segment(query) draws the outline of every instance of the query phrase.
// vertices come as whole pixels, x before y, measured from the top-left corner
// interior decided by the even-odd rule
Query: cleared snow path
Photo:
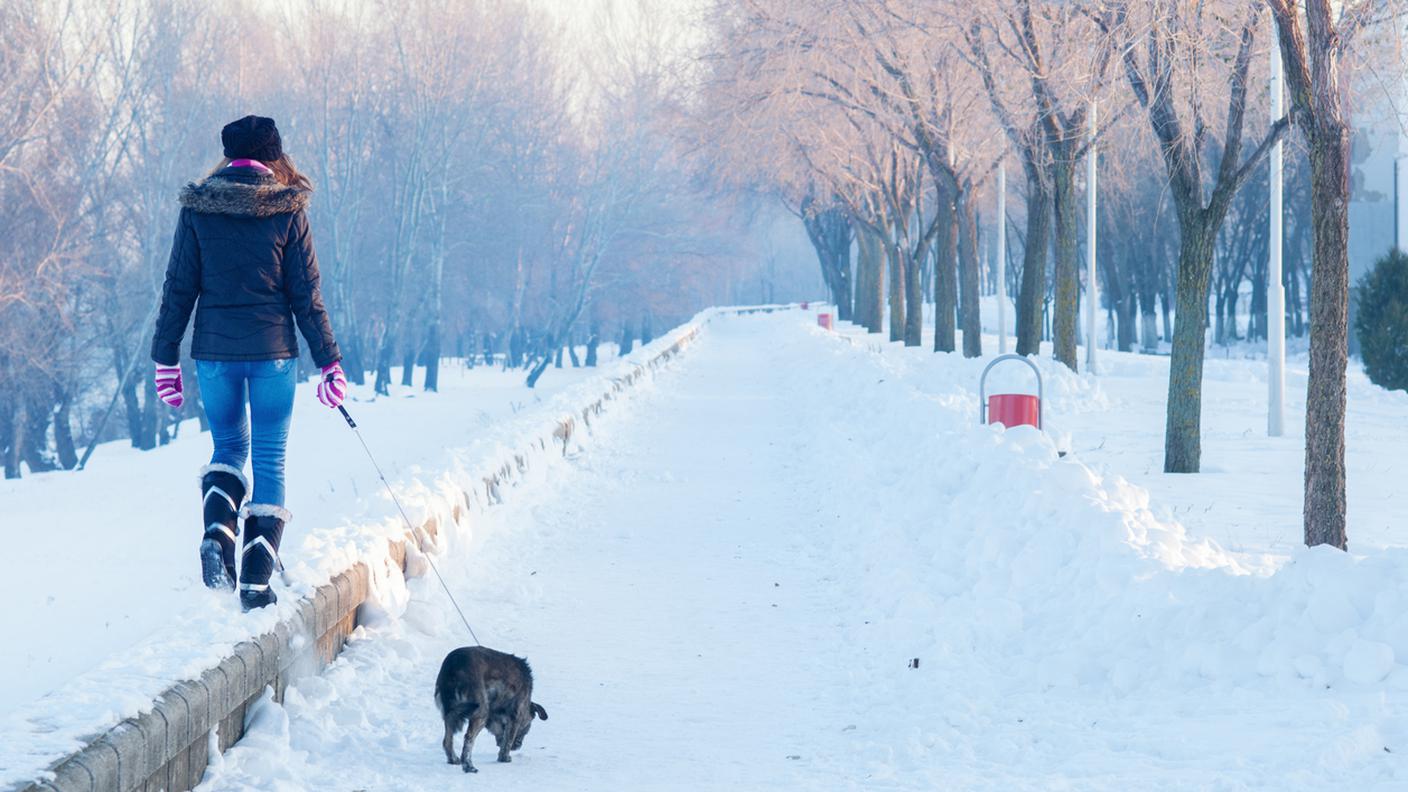
[[[248,736],[212,767],[202,790],[494,790],[1404,789],[1408,692],[1408,553],[1390,550],[1364,560],[1333,551],[1302,551],[1271,577],[1242,574],[1233,555],[1154,517],[1147,494],[1115,477],[1103,478],[1032,431],[997,432],[973,425],[971,381],[979,362],[932,355],[923,366],[854,348],[784,315],[715,321],[677,365],[597,426],[583,453],[522,488],[474,526],[474,544],[446,548],[440,564],[488,645],[528,656],[550,721],[537,723],[511,766],[495,764],[492,736],[481,735],[472,778],[444,763],[431,688],[443,654],[466,641],[432,579],[411,580],[409,600],[387,591],[389,617],[363,630],[329,671],[253,711]],[[1073,399],[1105,397],[1073,378],[1056,386]]]
[[[282,713],[262,712],[270,725],[228,755],[225,768],[212,773],[209,789],[271,789],[280,778],[294,787],[322,787],[319,778],[345,789],[443,789],[455,783],[505,789],[674,789],[835,788],[842,759],[859,785],[864,773],[850,758],[838,756],[847,725],[848,650],[835,636],[842,595],[829,580],[837,560],[807,536],[811,529],[830,536],[824,502],[832,496],[801,470],[829,465],[806,455],[808,409],[787,399],[789,371],[768,353],[752,321],[715,322],[677,370],[662,376],[658,389],[609,421],[585,454],[553,474],[555,480],[516,493],[481,531],[491,537],[443,565],[485,644],[528,656],[536,671],[536,697],[552,718],[537,724],[512,766],[495,764],[493,737],[485,733],[475,746],[479,776],[469,778],[445,763],[439,747],[441,728],[430,694],[442,654],[464,642],[441,595],[424,580],[413,582],[413,603],[406,617],[352,648],[324,679],[301,683],[286,702],[295,757],[278,749]]]

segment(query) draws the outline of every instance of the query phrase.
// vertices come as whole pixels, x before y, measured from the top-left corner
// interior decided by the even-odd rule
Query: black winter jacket
[[[193,306],[196,312],[191,357],[202,360],[245,361],[294,358],[299,355],[294,326],[296,321],[318,366],[325,366],[341,358],[320,293],[320,278],[305,210],[310,196],[309,191],[280,184],[273,176],[250,168],[227,168],[200,182],[188,184],[180,193],[181,210],[170,256],[152,348],[152,360],[169,366],[178,363],[179,349]]]

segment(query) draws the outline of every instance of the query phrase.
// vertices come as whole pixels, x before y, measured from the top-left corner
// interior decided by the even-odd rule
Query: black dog
[[[519,750],[535,716],[547,721],[547,712],[542,706],[531,701],[533,680],[531,669],[525,659],[482,647],[465,647],[450,652],[443,662],[436,681],[435,698],[444,720],[445,732],[442,744],[449,764],[461,764],[465,773],[477,772],[470,759],[475,737],[486,727],[497,739],[499,762],[511,762],[510,750]],[[453,750],[454,733],[466,725],[462,749],[457,760]]]

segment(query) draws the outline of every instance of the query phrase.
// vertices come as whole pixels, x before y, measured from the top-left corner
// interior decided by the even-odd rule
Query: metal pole
[[[1086,363],[1087,371],[1092,374],[1098,373],[1096,359],[1097,340],[1096,336],[1097,318],[1099,311],[1099,295],[1096,274],[1096,227],[1097,151],[1095,141],[1097,121],[1097,102],[1091,99],[1089,111],[1089,148],[1087,154],[1087,299],[1088,305],[1086,343],[1087,348]]]
[[[1005,276],[1006,243],[1005,220],[1005,195],[1006,187],[1005,162],[999,162],[997,181],[997,223],[996,278],[997,310],[999,334],[999,354],[1007,354],[1007,328],[1006,307],[1007,301]]]
[[[1285,342],[1284,288],[1282,278],[1283,202],[1283,143],[1278,140],[1272,147],[1269,157],[1270,176],[1269,193],[1269,256],[1267,276],[1268,392],[1268,436],[1278,437],[1284,434]],[[1283,116],[1282,58],[1278,39],[1273,38],[1270,68],[1270,115],[1273,122]]]

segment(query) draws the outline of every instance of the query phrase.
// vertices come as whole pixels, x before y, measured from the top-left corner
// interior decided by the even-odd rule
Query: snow
[[[444,763],[431,687],[443,654],[469,641],[432,576],[405,580],[383,567],[375,584],[374,617],[328,670],[251,709],[248,735],[209,770],[201,790],[442,789],[453,783],[489,784],[498,789],[994,789],[1401,789],[1408,785],[1408,550],[1394,529],[1408,399],[1350,377],[1350,553],[1298,544],[1302,365],[1291,362],[1286,438],[1264,438],[1264,362],[1208,361],[1203,474],[1173,477],[1159,472],[1167,359],[1103,352],[1101,376],[1075,375],[1041,359],[1049,432],[977,425],[977,377],[986,361],[902,348],[855,330],[822,332],[809,312],[712,320],[687,353],[583,435],[583,447],[539,467],[499,505],[444,533],[437,563],[486,644],[529,657],[537,675],[534,698],[549,710],[511,766],[495,764],[492,736],[480,738],[473,780]],[[441,482],[461,480],[489,446],[425,454],[424,432],[392,399],[373,447],[401,445],[400,490],[433,512]],[[364,549],[387,505],[363,488],[366,514],[312,529],[301,550],[302,581]],[[485,430],[502,446],[532,423],[522,415]],[[1029,372],[994,372],[996,391],[1028,387]],[[64,695],[50,704],[91,716],[89,702]],[[246,631],[258,617],[226,617]],[[554,404],[528,409],[541,423]],[[24,750],[9,733],[0,751]]]
[[[494,765],[491,738],[478,744],[479,782],[501,789],[1243,789],[1402,789],[1408,671],[1400,665],[1408,622],[1408,552],[1390,547],[1361,557],[1319,547],[1252,570],[1239,555],[1165,517],[1147,490],[1072,453],[1063,459],[1050,435],[977,426],[974,381],[981,361],[841,340],[788,315],[717,321],[653,391],[596,429],[585,451],[491,512],[472,541],[450,546],[440,563],[488,643],[529,656],[538,674],[535,697],[553,716],[535,728],[513,766]],[[443,653],[465,642],[430,581],[415,580],[405,610],[360,633],[336,666],[286,699],[287,735],[276,720],[254,749],[234,748],[203,790],[312,788],[333,775],[354,789],[441,789],[458,774],[443,762],[430,686]],[[1101,381],[1044,366],[1054,404],[1114,404]],[[1069,421],[1065,438],[1082,449],[1085,430]]]
[[[209,593],[201,585],[195,556],[201,530],[197,470],[209,461],[210,441],[193,420],[185,422],[175,443],[143,453],[118,442],[100,445],[84,472],[56,472],[0,482],[0,509],[11,563],[0,578],[0,635],[24,637],[0,652],[0,785],[27,777],[82,744],[83,739],[143,709],[160,690],[219,661],[233,645],[271,627],[277,617],[272,612],[241,615],[233,597]],[[373,399],[370,386],[353,386],[347,408],[409,509],[423,508],[442,474],[499,461],[524,437],[606,387],[606,381],[633,368],[636,355],[619,361],[607,350],[601,369],[549,369],[534,391],[523,387],[523,373],[449,363],[441,369],[441,393],[394,387],[392,397]],[[294,519],[285,534],[283,553],[292,584],[290,603],[401,532],[398,516],[358,443],[339,415],[317,403],[312,382],[299,386],[288,458],[289,503]]]

